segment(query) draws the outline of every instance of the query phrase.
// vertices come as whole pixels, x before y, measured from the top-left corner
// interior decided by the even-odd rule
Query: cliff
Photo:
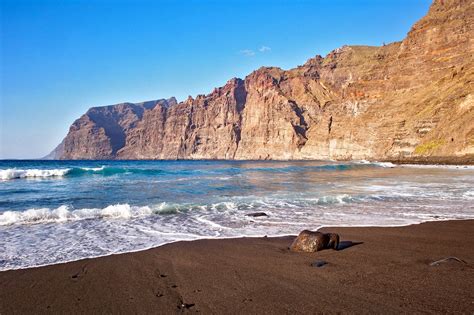
[[[405,161],[453,161],[474,162],[474,56],[473,32],[474,0],[435,0],[426,16],[414,25],[404,40],[380,47],[346,46],[335,50],[325,57],[316,56],[297,68],[289,70],[264,66],[243,79],[232,79],[208,95],[200,95],[179,103],[174,98],[137,104],[127,103],[111,106],[92,108],[72,125],[67,136],[49,157],[61,159],[365,159]]]

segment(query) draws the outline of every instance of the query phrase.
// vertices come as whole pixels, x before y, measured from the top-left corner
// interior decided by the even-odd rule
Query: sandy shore
[[[468,165],[474,165],[474,155],[471,155],[447,157],[438,157],[434,156],[420,157],[411,157],[395,159],[381,159],[380,162],[389,162],[402,165],[404,164],[425,165],[446,165],[457,166],[462,167]]]
[[[0,272],[0,314],[23,313],[169,313],[191,312],[214,313],[307,313],[328,312],[385,313],[416,312],[445,313],[474,313],[474,221],[449,221],[427,223],[405,227],[383,228],[327,228],[322,230],[340,233],[344,246],[356,241],[362,243],[339,251],[327,250],[311,254],[291,253],[287,248],[295,237],[267,238],[247,238],[180,242],[145,251],[86,260],[32,269]],[[449,256],[455,256],[467,262],[448,261],[433,267],[430,263]],[[320,268],[310,265],[317,260],[325,260],[328,264]]]

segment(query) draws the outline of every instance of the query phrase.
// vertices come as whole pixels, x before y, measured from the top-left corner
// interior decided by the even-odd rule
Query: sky
[[[376,45],[402,40],[415,22],[425,15],[431,0],[230,0],[226,1],[208,0],[182,1],[162,0],[0,0],[0,159],[13,158],[39,158],[45,156],[64,138],[71,124],[91,107],[126,102],[136,102],[173,97],[183,101],[188,95],[207,94],[233,77],[243,77],[262,66],[275,66],[287,69],[300,65],[315,55],[325,55],[334,49],[347,44]]]

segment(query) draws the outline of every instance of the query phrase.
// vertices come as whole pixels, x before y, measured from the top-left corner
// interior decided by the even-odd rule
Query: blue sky
[[[0,72],[0,158],[39,158],[50,152],[65,136],[71,123],[91,107],[128,101],[135,102],[175,96],[181,101],[189,95],[206,94],[233,77],[243,77],[261,66],[276,66],[286,69],[297,66],[316,54],[324,55],[336,48],[346,44],[379,45],[403,39],[413,23],[425,15],[432,1],[426,0],[337,0],[213,1],[81,0],[29,0],[1,0]]]

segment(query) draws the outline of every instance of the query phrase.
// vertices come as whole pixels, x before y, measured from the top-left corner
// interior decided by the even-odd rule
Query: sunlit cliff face
[[[414,25],[404,40],[379,47],[347,46],[334,50],[324,58],[316,56],[301,66],[287,71],[277,68],[261,68],[248,75],[244,80],[234,79],[207,95],[202,95],[177,104],[175,100],[162,100],[140,104],[125,104],[91,109],[74,123],[62,144],[52,153],[51,157],[65,159],[340,159],[447,160],[455,158],[472,159],[474,152],[474,104],[472,80],[474,76],[473,53],[473,5],[470,0],[434,1],[427,15]]]

